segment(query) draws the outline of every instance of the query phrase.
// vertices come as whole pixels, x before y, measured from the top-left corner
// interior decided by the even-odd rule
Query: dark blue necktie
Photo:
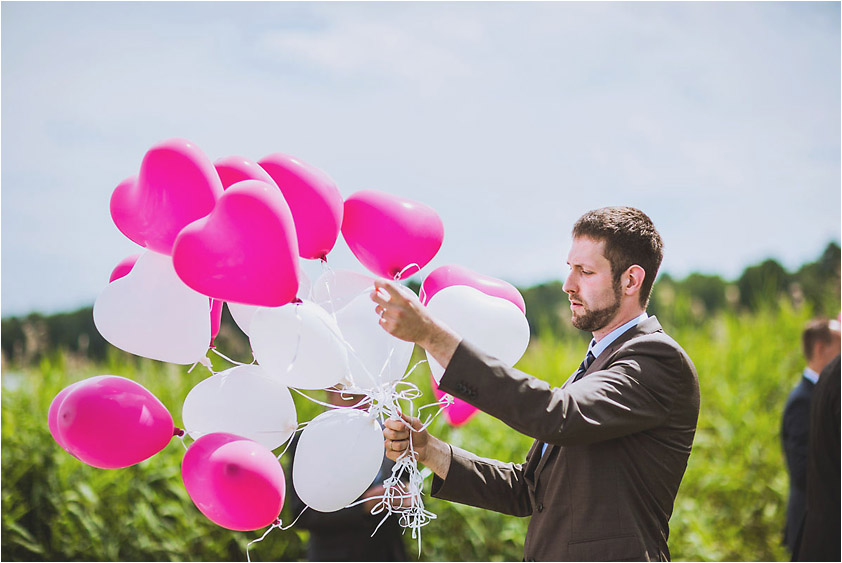
[[[578,370],[574,375],[573,382],[578,381],[584,374],[592,363],[594,361],[595,357],[591,351],[588,352],[585,358],[581,363]]]
[[[573,376],[573,383],[579,380],[584,374],[595,359],[595,357],[591,351],[588,352],[585,358],[581,363],[578,370]],[[541,456],[543,456],[547,449],[548,445],[545,443],[542,445]]]

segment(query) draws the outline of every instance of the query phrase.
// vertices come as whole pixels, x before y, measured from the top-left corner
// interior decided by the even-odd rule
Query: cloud
[[[457,263],[525,285],[560,276],[570,224],[586,209],[614,204],[638,205],[653,217],[669,244],[664,269],[682,275],[694,270],[734,275],[751,260],[773,255],[791,266],[815,256],[839,228],[840,96],[839,5],[800,3],[345,3],[11,3],[3,5],[3,314],[92,300],[113,265],[135,249],[111,225],[106,206],[114,185],[138,169],[145,150],[172,135],[190,138],[213,159],[236,153],[256,159],[275,151],[292,153],[330,173],[346,197],[358,189],[378,189],[425,201],[441,213],[447,234],[437,263]],[[62,282],[43,274],[60,261]]]

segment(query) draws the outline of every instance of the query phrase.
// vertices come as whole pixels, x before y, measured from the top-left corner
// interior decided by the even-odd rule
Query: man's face
[[[619,283],[615,284],[612,276],[610,263],[604,255],[604,242],[585,237],[575,237],[567,261],[570,272],[562,288],[568,293],[572,315],[572,324],[578,329],[590,332],[599,330],[607,325],[617,313],[620,307],[621,288]]]
[[[818,358],[821,366],[824,367],[840,353],[840,332],[835,330],[831,330],[831,338],[829,342],[817,341],[814,348],[814,357]]]

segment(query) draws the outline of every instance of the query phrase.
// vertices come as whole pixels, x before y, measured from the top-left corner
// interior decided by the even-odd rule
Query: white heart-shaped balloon
[[[313,285],[312,290],[313,301],[320,305],[328,311],[334,313],[348,304],[354,299],[364,293],[370,293],[374,283],[373,277],[348,270],[328,270],[319,277]]]
[[[331,315],[314,303],[305,301],[300,303],[293,303],[277,308],[260,308],[254,315],[250,324],[250,343],[255,359],[271,377],[276,378],[286,386],[304,389],[324,389],[344,380],[349,370],[347,353],[340,331]]]
[[[361,496],[372,483],[380,468],[384,453],[382,431],[375,418],[362,411],[351,408],[340,408],[327,411],[314,418],[302,432],[294,457],[292,472],[292,481],[299,498],[311,508],[320,512],[332,512],[343,508]]]
[[[229,312],[237,325],[243,332],[246,336],[250,336],[250,328],[252,320],[256,312],[264,307],[233,302],[226,302],[228,307]],[[297,297],[302,300],[308,300],[311,292],[311,283],[309,279],[302,269],[299,269],[298,280],[299,278],[299,288],[297,293]]]
[[[490,296],[472,287],[456,285],[442,289],[431,298],[427,306],[431,314],[466,340],[484,352],[500,360],[508,366],[513,366],[521,357],[526,350],[530,337],[529,325],[523,312],[515,305],[506,299]],[[439,382],[444,372],[442,366],[427,353],[431,372],[436,382]]]
[[[374,290],[372,286],[336,313],[336,320],[340,330],[349,348],[349,361],[351,377],[357,388],[369,389],[382,384],[399,380],[404,376],[412,355],[414,344],[399,339],[386,332],[379,323],[380,318],[375,310],[376,305],[371,299],[369,294]]]
[[[95,301],[93,312],[94,323],[102,336],[114,346],[136,355],[175,364],[192,364],[198,361],[205,355],[210,343],[210,304],[208,298],[185,285],[176,274],[171,257],[151,251],[146,251],[140,256],[130,272],[123,277],[115,280],[103,289]]]
[[[296,407],[288,388],[276,379],[269,377],[259,365],[244,365],[232,368],[205,379],[192,388],[186,397],[182,408],[182,419],[188,433],[195,440],[208,433],[221,432],[238,435],[258,442],[270,450],[278,447],[287,441],[297,427]]]

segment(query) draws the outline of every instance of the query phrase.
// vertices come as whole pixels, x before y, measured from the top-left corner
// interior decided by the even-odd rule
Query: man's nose
[[[565,280],[562,288],[566,293],[570,294],[575,292],[575,285],[573,279],[573,274],[571,273]]]

